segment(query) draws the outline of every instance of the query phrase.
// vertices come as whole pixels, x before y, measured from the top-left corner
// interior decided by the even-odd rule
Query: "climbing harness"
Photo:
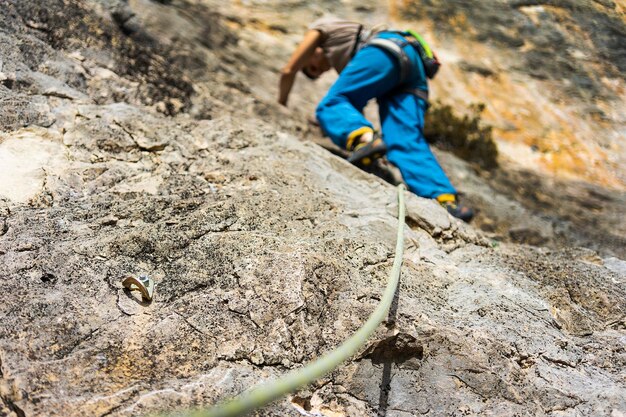
[[[138,276],[138,278],[131,276],[126,277],[122,282],[123,287],[131,291],[136,290],[140,291],[143,301],[151,301],[153,297],[154,291],[155,286],[153,280],[149,277],[145,275]]]
[[[388,52],[396,58],[399,64],[399,87],[392,92],[397,93],[402,92],[412,94],[422,99],[428,104],[428,90],[406,87],[405,84],[413,70],[413,66],[409,56],[404,49],[405,46],[410,45],[418,52],[423,64],[426,76],[431,79],[434,78],[440,66],[440,63],[431,48],[421,36],[413,30],[403,31],[390,30],[389,32],[401,35],[404,38],[387,38],[375,37],[364,42],[359,48],[354,50],[353,55],[361,48],[367,46],[376,46]],[[357,33],[360,35],[361,30]]]
[[[372,39],[365,44],[367,46],[376,46],[391,53],[398,61],[400,66],[400,71],[399,84],[406,82],[408,77],[411,72],[412,66],[408,55],[402,48],[410,43],[408,41],[397,38],[383,38],[377,37]]]
[[[225,403],[209,409],[192,411],[188,413],[176,413],[177,417],[234,417],[241,416],[265,405],[285,395],[313,382],[336,368],[343,362],[351,357],[359,350],[388,314],[391,305],[398,286],[402,262],[404,243],[403,237],[404,233],[405,213],[404,193],[407,188],[401,183],[397,188],[398,194],[398,220],[397,237],[394,262],[389,277],[388,283],[379,304],[363,326],[359,329],[353,335],[337,348],[302,368],[294,370],[276,380],[258,386]]]

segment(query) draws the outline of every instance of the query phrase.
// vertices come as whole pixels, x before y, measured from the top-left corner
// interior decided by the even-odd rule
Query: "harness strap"
[[[414,95],[423,100],[428,104],[429,96],[429,95],[428,91],[416,88],[400,88],[394,91],[395,92],[402,93],[406,93]]]
[[[410,73],[411,67],[411,63],[409,58],[403,48],[408,43],[398,39],[390,39],[377,37],[367,42],[366,46],[373,45],[381,48],[389,52],[397,58],[400,65],[400,72],[399,83],[400,85],[404,83]]]
[[[413,68],[412,64],[408,55],[404,50],[403,47],[407,45],[413,45],[410,41],[393,38],[381,38],[377,37],[368,41],[364,46],[376,46],[385,50],[392,54],[398,61],[400,65],[400,70],[399,87],[391,92],[394,93],[408,93],[416,96],[425,101],[428,106],[429,92],[426,90],[408,87],[404,85]]]
[[[354,57],[359,48],[361,34],[363,29],[363,25],[361,24],[360,24],[357,31],[352,49],[350,54],[350,58]]]

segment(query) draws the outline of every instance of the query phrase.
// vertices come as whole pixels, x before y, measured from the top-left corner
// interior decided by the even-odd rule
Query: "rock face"
[[[427,16],[439,26],[441,31],[463,32],[480,42],[493,43],[511,49],[525,47],[520,55],[519,68],[536,78],[560,80],[566,78],[572,82],[569,89],[570,93],[580,97],[592,97],[600,94],[611,95],[616,94],[602,83],[601,77],[618,77],[626,71],[623,40],[626,35],[623,19],[623,7],[611,1],[574,0],[540,1],[497,0],[492,2],[470,1],[446,1],[427,0],[411,3],[403,10],[406,15]],[[469,65],[468,70],[479,72],[485,70]],[[488,72],[482,75],[490,76],[494,74]]]
[[[472,204],[482,209],[474,224],[498,239],[559,247],[562,243],[593,248],[605,254],[625,257],[626,235],[621,207],[626,203],[624,130],[626,101],[623,83],[626,29],[623,2],[576,0],[538,2],[507,0],[489,1],[425,1],[400,3],[394,13],[404,19],[420,19],[421,27],[430,28],[444,63],[441,78],[435,81],[435,97],[459,106],[472,100],[486,103],[485,118],[492,123],[505,168],[475,177],[471,169],[453,160],[445,164]]]
[[[303,108],[289,113],[272,103],[273,70],[289,51],[279,40],[291,27],[254,21],[234,4],[229,11],[203,2],[97,1],[58,1],[43,5],[27,1],[7,1],[1,12],[0,90],[2,131],[0,144],[0,416],[129,416],[210,404],[300,366],[337,346],[363,323],[378,302],[392,264],[396,223],[396,191],[392,186],[357,169],[313,143],[299,140],[317,134],[307,122],[305,109],[319,94],[309,85],[293,100]],[[398,301],[389,318],[358,356],[316,384],[259,412],[266,416],[303,415],[346,416],[476,415],[621,416],[626,412],[626,266],[614,241],[599,247],[618,256],[583,248],[560,248],[527,229],[510,229],[510,234],[537,246],[499,242],[454,219],[432,201],[408,195],[404,261]],[[125,275],[149,274],[156,283],[155,300],[146,304],[120,285]],[[446,167],[488,191],[493,189],[463,161],[442,154]],[[502,212],[516,206],[529,222],[542,218],[515,200],[502,197]]]

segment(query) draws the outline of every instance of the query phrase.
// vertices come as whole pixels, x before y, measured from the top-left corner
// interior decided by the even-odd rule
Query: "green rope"
[[[184,414],[176,414],[182,417],[232,417],[241,416],[251,411],[259,408],[281,397],[315,381],[333,370],[356,353],[386,317],[393,300],[399,281],[404,245],[403,239],[405,218],[404,185],[400,184],[397,188],[398,192],[398,218],[397,239],[394,263],[390,274],[388,283],[380,303],[363,326],[354,334],[335,350],[321,357],[302,368],[292,371],[277,380],[268,382],[250,390],[222,404],[209,409],[192,411]]]

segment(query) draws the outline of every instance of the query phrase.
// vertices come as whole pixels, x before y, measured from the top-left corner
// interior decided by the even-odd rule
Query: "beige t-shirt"
[[[352,57],[351,55],[355,48],[355,44],[361,23],[349,21],[329,17],[325,17],[313,22],[309,27],[310,30],[317,30],[322,34],[321,45],[325,56],[329,61],[331,66],[339,73],[344,69]],[[360,35],[361,43],[375,31],[363,27]]]

